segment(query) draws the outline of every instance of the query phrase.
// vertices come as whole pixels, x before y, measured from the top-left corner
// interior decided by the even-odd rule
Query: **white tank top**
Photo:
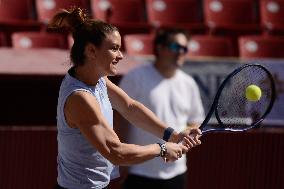
[[[119,176],[118,166],[116,167],[99,153],[96,148],[89,143],[81,133],[79,129],[75,129],[68,126],[64,116],[64,107],[67,97],[76,91],[85,91],[95,96],[100,106],[101,111],[111,127],[113,127],[113,113],[111,104],[108,97],[106,83],[104,79],[100,78],[96,86],[89,86],[78,80],[72,76],[73,69],[71,68],[66,75],[60,87],[57,110],[57,124],[58,134],[57,138],[58,142],[58,155],[57,159],[58,165],[58,176],[57,181],[60,186],[67,188],[74,189],[91,188],[100,189],[105,187],[109,184],[110,180]]]

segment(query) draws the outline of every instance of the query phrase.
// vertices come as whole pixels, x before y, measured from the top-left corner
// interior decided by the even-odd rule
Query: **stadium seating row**
[[[51,34],[46,37],[46,33],[42,32],[38,33],[17,33],[23,31],[44,31],[49,20],[59,9],[77,6],[89,10],[91,17],[104,20],[118,26],[123,37],[130,34],[145,33],[152,33],[155,29],[163,27],[177,27],[186,29],[194,36],[191,41],[190,46],[190,56],[243,56],[245,51],[241,44],[247,44],[242,42],[241,37],[249,35],[255,35],[254,42],[249,45],[250,50],[258,48],[254,56],[284,57],[272,49],[271,53],[260,55],[256,53],[262,52],[263,44],[267,44],[271,47],[275,46],[283,45],[283,39],[279,34],[284,36],[284,0],[18,0],[0,1],[0,46],[11,46],[23,48],[38,47],[54,47],[66,49],[71,46],[70,38],[63,37],[62,34]],[[142,53],[151,54],[151,48],[146,52]],[[265,34],[271,35],[270,37]]]
[[[232,39],[232,38],[225,36],[218,36],[202,34],[197,35],[192,35],[188,46],[189,50],[188,57],[202,57],[206,56],[215,57],[230,57],[253,58],[284,58],[284,36],[260,35],[248,35],[239,37],[237,47]],[[64,45],[67,43],[63,35],[57,34],[53,34],[42,32],[17,32],[12,34],[12,43],[14,48],[57,48],[66,49],[67,47],[71,48],[73,41],[70,35],[68,39],[68,46]],[[154,36],[151,34],[128,34],[123,36],[123,40],[125,47],[125,52],[129,55],[149,55],[154,54],[153,45]]]
[[[43,28],[53,14],[62,8],[69,8],[73,6],[78,6],[89,10],[91,17],[104,20],[112,23],[116,25],[120,28],[122,34],[127,33],[141,33],[148,32],[157,27],[182,27],[194,33],[198,33],[211,32],[219,34],[244,34],[268,31],[271,33],[283,33],[284,29],[284,20],[282,19],[284,14],[284,0],[122,0],[28,0],[5,0],[0,2],[0,25],[2,29],[7,32],[26,29],[34,30]]]
[[[200,35],[192,35],[188,46],[189,50],[188,56],[191,57],[231,57],[238,56],[241,58],[284,58],[284,36],[257,35],[248,35],[239,37],[237,46],[234,45],[234,41],[230,38],[226,36]],[[153,47],[153,36],[145,34],[128,34],[124,38],[126,53],[133,55],[150,54],[154,54]]]

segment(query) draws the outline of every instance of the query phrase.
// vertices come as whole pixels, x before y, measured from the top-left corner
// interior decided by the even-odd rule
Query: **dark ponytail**
[[[70,10],[62,10],[55,15],[51,20],[48,27],[52,29],[58,30],[64,28],[64,30],[67,30],[72,33],[73,39],[74,39],[74,43],[71,50],[70,57],[72,61],[75,66],[82,65],[85,59],[85,55],[84,53],[86,44],[90,42],[91,43],[98,47],[100,47],[107,34],[111,33],[118,30],[116,27],[102,21],[90,19],[88,18],[86,13],[80,8],[74,8]]]

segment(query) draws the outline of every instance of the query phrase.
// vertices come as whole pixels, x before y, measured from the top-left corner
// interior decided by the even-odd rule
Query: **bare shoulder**
[[[83,91],[79,90],[81,91],[76,91],[71,94],[67,99],[66,101],[66,105],[64,106],[75,106],[73,105],[77,106],[75,107],[85,105],[90,103],[92,101],[96,101],[95,97],[89,92],[85,91]]]
[[[67,122],[75,127],[79,127],[83,125],[87,124],[87,122],[98,122],[98,120],[100,116],[100,110],[99,105],[95,97],[90,93],[86,91],[76,91],[71,94],[67,99],[65,104],[64,111],[66,118]],[[84,123],[86,124],[81,124]]]

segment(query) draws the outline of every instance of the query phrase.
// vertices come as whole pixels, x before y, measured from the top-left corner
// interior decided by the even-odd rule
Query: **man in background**
[[[192,77],[180,70],[181,67],[184,63],[188,49],[187,47],[189,39],[188,35],[185,31],[177,29],[165,29],[157,32],[154,41],[154,45],[155,59],[153,63],[145,64],[131,71],[123,77],[120,83],[120,87],[134,99],[142,103],[151,110],[163,121],[177,131],[181,131],[188,127],[198,127],[204,118],[204,112],[198,87],[196,83]],[[159,157],[141,164],[128,167],[128,175],[123,184],[123,189],[132,189],[136,187],[148,189],[184,189],[186,184],[187,161],[185,155],[177,161],[172,163],[165,163]],[[138,128],[123,126],[126,130],[122,132],[127,142],[137,144],[144,145],[155,142],[157,143],[162,142],[162,140]]]

